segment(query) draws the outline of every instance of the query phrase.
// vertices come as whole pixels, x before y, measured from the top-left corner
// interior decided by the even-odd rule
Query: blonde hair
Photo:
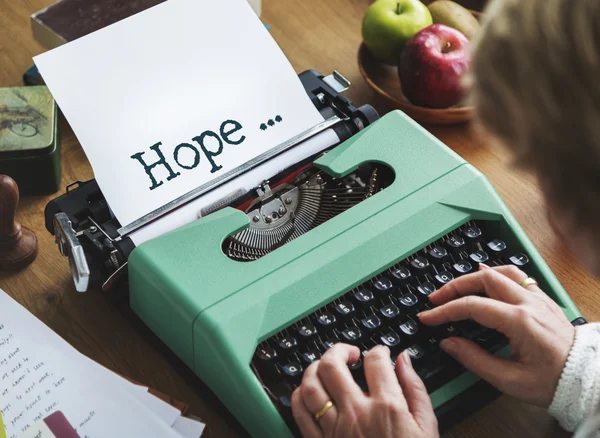
[[[594,216],[600,212],[600,0],[492,0],[484,12],[482,28],[472,43],[472,65],[467,80],[470,91],[469,99],[474,106],[477,120],[484,129],[513,150],[517,162],[529,168],[547,181],[548,201],[552,207],[565,210],[577,224],[599,224],[600,220]]]

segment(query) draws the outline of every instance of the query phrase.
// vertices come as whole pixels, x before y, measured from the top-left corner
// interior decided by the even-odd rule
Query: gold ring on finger
[[[534,279],[530,277],[528,277],[522,282],[520,284],[521,287],[526,288],[533,285],[537,286],[538,284],[538,282]]]
[[[327,412],[334,404],[330,399],[319,412],[314,415],[314,418],[316,422],[320,422],[319,421]]]

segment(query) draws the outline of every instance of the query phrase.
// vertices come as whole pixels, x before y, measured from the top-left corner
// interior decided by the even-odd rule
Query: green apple
[[[422,29],[433,23],[431,14],[427,7],[418,0],[376,0],[368,9],[364,17],[362,28],[363,41],[372,54],[382,62],[392,65],[397,65],[402,47],[411,38]]]

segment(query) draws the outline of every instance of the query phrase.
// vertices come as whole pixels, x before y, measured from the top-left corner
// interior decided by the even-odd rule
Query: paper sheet
[[[295,72],[275,42],[245,0],[170,0],[34,58],[45,81],[86,152],[100,187],[120,224],[126,225],[191,190],[324,120],[308,98]]]
[[[173,429],[179,433],[182,437],[187,438],[198,438],[202,435],[205,425],[197,421],[185,417],[181,417],[174,423]]]
[[[239,190],[246,192],[256,187],[261,183],[282,171],[286,168],[318,153],[339,142],[339,138],[333,129],[330,129],[304,142],[301,147],[293,148],[287,151],[252,170],[193,201],[139,230],[131,234],[131,238],[135,245],[139,245],[146,241],[187,224],[198,219],[203,208],[209,206]]]
[[[61,410],[82,437],[99,438],[107,436],[144,437],[157,435],[176,438],[181,436],[171,427],[179,415],[177,409],[165,409],[152,401],[144,400],[141,389],[85,358],[7,295],[0,289],[0,409],[3,414],[8,438],[13,438],[56,410]],[[146,392],[147,397],[160,401]]]

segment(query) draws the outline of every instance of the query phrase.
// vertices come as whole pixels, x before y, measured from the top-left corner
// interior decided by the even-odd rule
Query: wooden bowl
[[[461,106],[459,105],[443,109],[436,109],[415,105],[408,101],[403,93],[397,67],[387,65],[380,62],[374,58],[363,42],[359,48],[358,57],[359,69],[363,77],[369,86],[395,108],[397,108],[403,111],[412,118],[419,122],[440,125],[449,125],[463,123],[467,122],[472,119],[474,109],[470,106]],[[480,13],[471,11],[476,18],[480,19]]]

